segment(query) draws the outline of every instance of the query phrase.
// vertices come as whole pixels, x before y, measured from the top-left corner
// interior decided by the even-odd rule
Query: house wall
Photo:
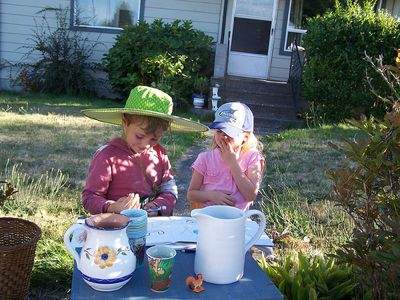
[[[15,64],[21,61],[28,50],[26,47],[34,44],[30,39],[32,35],[32,30],[35,29],[35,20],[40,22],[42,14],[37,13],[47,7],[70,9],[71,0],[37,0],[33,1],[23,0],[0,0],[0,60],[2,64],[0,71],[0,89],[10,90],[18,90],[18,87],[12,86],[10,78],[16,78],[17,68],[10,68],[4,67],[4,64]],[[193,23],[193,27],[202,31],[211,36],[216,40],[218,35],[222,5],[222,0],[145,0],[144,18],[147,22],[151,22],[157,18],[163,18],[167,23],[179,19],[191,19]],[[99,41],[100,43],[94,50],[91,60],[93,62],[100,62],[103,56],[115,42],[116,33],[83,32],[79,32],[83,37],[87,37],[90,41],[94,42]],[[47,11],[46,16],[49,23],[50,27],[55,28],[56,24],[55,12]],[[110,87],[106,84],[100,86],[99,93],[104,96],[113,96],[110,92]],[[103,80],[107,78],[105,73],[100,72],[96,75]],[[29,61],[33,61],[39,57],[37,53],[32,55]]]
[[[153,21],[154,19],[161,18],[167,22],[171,22],[175,20],[192,20],[193,27],[203,31],[208,35],[212,36],[217,41],[220,21],[220,13],[222,9],[223,1],[221,0],[147,0],[145,2],[144,19],[149,22]]]
[[[290,67],[290,55],[284,55],[280,54],[282,31],[285,30],[285,26],[284,22],[285,16],[285,8],[286,0],[278,0],[278,7],[276,19],[276,26],[274,34],[273,46],[271,62],[269,80],[285,81],[288,79]]]
[[[400,18],[400,0],[386,0],[385,7],[389,12],[390,14],[399,18]]]
[[[50,5],[48,0],[37,0],[33,1],[19,0],[2,0],[0,4],[0,60],[2,64],[0,71],[0,88],[7,90],[19,90],[19,88],[11,84],[10,78],[15,78],[17,74],[18,68],[14,67],[7,67],[11,64],[16,64],[20,62],[33,62],[39,58],[39,53],[33,53],[30,57],[26,57],[29,47],[34,44],[31,39],[35,25],[35,21],[39,24],[41,23],[43,14],[38,12],[48,7],[69,9],[70,5],[70,0],[62,0],[52,1]],[[100,62],[103,56],[115,42],[115,34],[84,32],[80,32],[82,36],[93,42],[99,41],[100,43],[94,50],[93,54],[90,60],[92,62]],[[45,14],[50,27],[54,29],[56,25],[55,13],[48,10]],[[107,94],[108,87],[104,85],[104,89],[100,89],[100,94]],[[99,73],[98,78],[106,78],[105,74]],[[69,25],[69,15],[68,20]]]

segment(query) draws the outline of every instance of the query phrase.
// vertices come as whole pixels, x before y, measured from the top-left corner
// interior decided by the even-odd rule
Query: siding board
[[[279,1],[277,15],[277,19],[274,37],[275,37],[271,60],[270,75],[270,80],[276,80],[287,81],[290,67],[290,56],[280,55],[280,50],[281,38],[282,30],[284,30],[284,13],[285,1]]]

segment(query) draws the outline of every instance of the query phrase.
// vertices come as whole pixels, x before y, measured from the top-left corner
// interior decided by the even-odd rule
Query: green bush
[[[126,96],[133,87],[140,84],[151,85],[162,89],[177,98],[187,98],[192,93],[195,79],[199,76],[210,77],[212,68],[212,38],[208,36],[199,30],[193,29],[191,22],[178,20],[171,23],[165,23],[159,19],[150,24],[143,21],[136,26],[125,27],[122,33],[117,37],[117,41],[105,56],[103,61],[114,89],[123,96]]]
[[[97,69],[97,65],[88,61],[93,53],[94,49],[101,42],[92,42],[79,31],[70,31],[69,18],[67,9],[48,8],[41,11],[42,15],[40,21],[35,19],[36,26],[33,30],[33,35],[27,39],[31,42],[29,46],[23,47],[28,50],[26,55],[22,58],[21,62],[15,65],[20,70],[14,82],[22,87],[25,91],[32,92],[44,92],[55,94],[81,95],[86,96],[94,94],[94,79],[92,75]],[[50,26],[46,14],[48,12],[54,12],[56,19],[56,26]],[[39,53],[39,59],[35,57]]]
[[[305,299],[309,300],[318,299],[349,299],[353,292],[355,285],[353,281],[351,267],[345,264],[337,264],[334,258],[324,258],[323,256],[307,257],[303,253],[299,253],[287,257],[282,263],[267,261],[264,257],[258,262],[263,271],[267,273],[273,282],[288,300],[294,299],[299,300]]]
[[[341,150],[346,156],[348,162],[339,168],[328,173],[333,182],[336,195],[335,202],[346,210],[355,222],[352,240],[344,245],[337,253],[338,257],[354,266],[356,276],[361,285],[363,298],[372,299],[398,299],[400,286],[400,141],[400,50],[399,48],[398,66],[384,65],[381,58],[377,59],[376,64],[371,58],[367,59],[375,70],[382,76],[393,93],[378,97],[392,105],[391,110],[386,113],[383,120],[365,117],[358,121],[351,121],[352,125],[360,129],[364,134],[348,141]]]
[[[337,4],[335,8],[321,16],[308,19],[307,32],[304,38],[304,46],[306,50],[307,62],[305,66],[303,80],[303,98],[316,104],[319,110],[330,120],[342,120],[349,117],[358,117],[361,113],[372,114],[378,116],[383,114],[385,106],[377,101],[369,91],[367,80],[362,80],[367,72],[374,82],[376,87],[382,94],[387,92],[384,83],[365,60],[365,54],[374,57],[381,55],[389,59],[386,63],[391,63],[394,52],[394,46],[400,46],[400,25],[399,21],[385,12],[376,13],[373,8],[376,1],[367,1],[363,4],[359,4],[358,1],[348,1],[346,5]]]

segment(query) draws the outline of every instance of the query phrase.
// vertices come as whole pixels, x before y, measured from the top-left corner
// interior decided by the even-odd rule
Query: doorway
[[[267,79],[268,77],[272,43],[275,10],[276,8],[275,3],[278,0],[236,0],[236,4],[233,8],[234,11],[231,29],[232,34],[229,53],[228,70],[228,74],[231,75],[254,78]]]

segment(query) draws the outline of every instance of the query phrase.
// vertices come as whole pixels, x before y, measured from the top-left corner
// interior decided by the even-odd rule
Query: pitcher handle
[[[73,232],[79,229],[81,229],[85,226],[82,224],[73,224],[72,226],[68,228],[64,235],[64,243],[67,249],[73,257],[75,259],[77,266],[78,269],[80,269],[80,257],[78,253],[74,247],[72,247],[71,243],[70,236]]]
[[[266,224],[266,220],[264,215],[261,211],[257,210],[251,210],[244,212],[244,218],[248,218],[251,216],[255,215],[259,216],[260,220],[259,226],[257,231],[255,234],[248,243],[245,244],[245,252],[247,252],[259,239],[264,232],[264,231]]]

